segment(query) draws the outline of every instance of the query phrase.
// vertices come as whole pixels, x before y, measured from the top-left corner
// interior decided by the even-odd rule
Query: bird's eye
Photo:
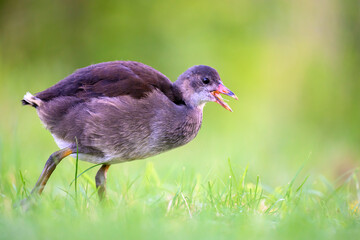
[[[208,84],[210,82],[209,78],[205,77],[202,79],[202,81],[204,84]]]

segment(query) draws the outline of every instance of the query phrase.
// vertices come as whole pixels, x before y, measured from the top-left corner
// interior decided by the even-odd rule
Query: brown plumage
[[[214,101],[231,111],[230,107],[220,98],[220,93],[236,98],[234,94],[223,85],[219,76],[215,69],[201,65],[192,67],[182,74],[174,84],[165,75],[150,67],[141,63],[128,61],[115,61],[92,65],[78,70],[53,86],[33,96],[28,92],[22,101],[23,105],[31,105],[36,108],[40,119],[53,136],[61,150],[52,154],[47,162],[41,175],[32,192],[41,193],[48,179],[58,163],[66,156],[79,154],[80,160],[104,164],[96,176],[96,184],[99,189],[100,198],[105,190],[106,173],[110,164],[146,158],[183,145],[189,142],[195,137],[201,126],[203,106],[206,102]]]

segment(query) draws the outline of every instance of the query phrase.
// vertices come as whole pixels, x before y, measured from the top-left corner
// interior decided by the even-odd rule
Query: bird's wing
[[[43,101],[48,101],[61,96],[74,96],[84,100],[105,96],[112,97],[127,95],[137,99],[144,98],[151,92],[156,89],[161,91],[172,101],[177,104],[183,104],[180,92],[175,88],[170,80],[163,74],[147,65],[138,62],[126,61],[115,61],[96,64],[78,70],[53,86],[35,95]]]

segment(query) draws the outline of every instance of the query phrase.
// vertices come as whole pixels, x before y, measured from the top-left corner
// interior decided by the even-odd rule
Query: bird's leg
[[[32,194],[36,193],[41,194],[49,178],[59,162],[64,158],[69,155],[73,153],[73,150],[69,148],[65,148],[51,154],[45,165],[41,174],[34,188],[32,189],[31,194]]]
[[[99,199],[102,200],[104,197],[106,193],[106,182],[107,172],[110,166],[110,165],[103,164],[97,173],[95,177],[96,187],[98,190]]]

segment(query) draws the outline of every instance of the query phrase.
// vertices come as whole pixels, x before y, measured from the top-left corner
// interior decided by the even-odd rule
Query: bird
[[[43,191],[48,179],[62,159],[70,155],[84,161],[101,165],[95,177],[96,188],[101,201],[106,195],[106,182],[108,168],[113,164],[147,158],[184,145],[196,137],[202,123],[204,105],[208,102],[216,102],[226,109],[232,111],[220,94],[226,95],[238,99],[235,94],[224,85],[218,73],[214,68],[204,65],[192,66],[179,76],[175,82],[171,82],[164,74],[145,64],[134,61],[111,61],[91,65],[77,70],[47,89],[36,94],[26,93],[21,101],[23,105],[29,105],[35,108],[42,123],[51,134],[60,149],[50,155],[31,193],[40,195]]]

